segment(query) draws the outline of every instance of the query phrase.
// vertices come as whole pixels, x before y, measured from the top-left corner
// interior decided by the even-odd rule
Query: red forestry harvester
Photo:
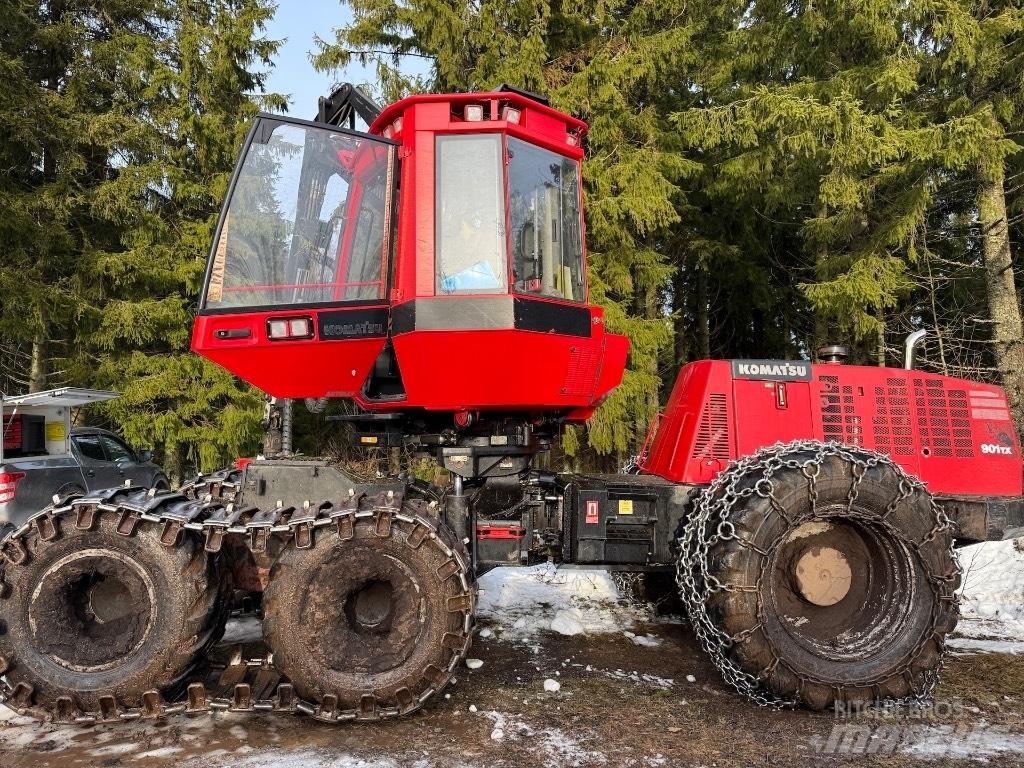
[[[566,422],[583,422],[621,381],[628,340],[605,329],[603,310],[588,303],[581,184],[585,124],[517,90],[409,97],[378,113],[356,90],[345,86],[322,103],[316,122],[261,114],[245,143],[213,243],[193,349],[277,398],[347,398],[359,404],[351,429],[360,445],[411,447],[435,457],[453,479],[445,490],[403,476],[365,482],[322,460],[262,459],[175,492],[123,487],[58,501],[0,541],[0,698],[18,711],[86,722],[217,709],[298,711],[326,721],[375,719],[413,712],[447,686],[472,641],[477,574],[488,567],[550,561],[641,571],[674,569],[695,634],[731,684],[754,701],[822,707],[927,695],[936,681],[946,635],[956,624],[959,574],[951,546],[1022,533],[1021,450],[1004,393],[996,387],[912,370],[846,366],[835,348],[821,362],[757,360],[701,361],[685,366],[632,475],[559,475],[532,468]],[[217,679],[201,674],[202,661],[223,630],[230,586],[263,592],[265,660],[229,663]],[[368,134],[353,130],[357,112],[372,123]]]

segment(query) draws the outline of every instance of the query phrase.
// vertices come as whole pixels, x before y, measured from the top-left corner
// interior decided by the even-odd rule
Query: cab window
[[[579,301],[585,301],[585,289],[580,215],[579,168],[578,162],[512,137],[508,138],[509,214],[511,225],[512,271],[516,291]]]
[[[501,134],[463,135],[438,136],[436,140],[437,196],[436,213],[436,293],[443,294],[507,293],[507,273],[502,141]]]
[[[390,227],[390,204],[394,180],[394,146],[369,136],[346,134],[326,128],[259,118],[253,130],[220,225],[220,233],[211,257],[204,308],[215,309],[319,304],[383,298]]]

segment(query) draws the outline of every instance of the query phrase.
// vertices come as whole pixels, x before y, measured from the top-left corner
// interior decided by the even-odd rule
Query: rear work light
[[[0,474],[0,504],[7,503],[13,501],[15,497],[17,484],[26,477],[26,472],[5,472]]]
[[[520,110],[509,106],[505,106],[502,111],[502,119],[513,124],[520,124],[521,113]]]
[[[464,118],[468,121],[483,121],[484,109],[482,105],[474,104],[467,104],[464,109]]]
[[[267,320],[267,335],[269,340],[285,340],[308,339],[313,338],[313,320],[309,317],[293,317],[289,318],[272,318]]]

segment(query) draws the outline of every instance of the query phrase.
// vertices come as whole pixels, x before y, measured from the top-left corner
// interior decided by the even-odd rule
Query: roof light
[[[484,110],[483,106],[478,104],[466,104],[464,111],[464,118],[468,121],[483,121]]]
[[[521,112],[519,109],[509,106],[505,106],[502,111],[502,120],[515,124],[520,124]]]
[[[579,139],[576,133],[567,133],[566,142],[571,146],[577,146]]]
[[[392,125],[389,125],[384,128],[382,133],[384,138],[389,139],[393,138],[393,129]]]
[[[270,340],[282,340],[309,339],[313,337],[313,328],[312,317],[291,317],[289,318],[275,318],[267,320],[267,335]]]
[[[403,117],[399,115],[392,124],[392,129],[393,135],[397,135],[402,131],[403,123]]]

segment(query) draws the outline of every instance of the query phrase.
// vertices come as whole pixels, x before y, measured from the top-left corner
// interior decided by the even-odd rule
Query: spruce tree
[[[103,299],[94,313],[86,348],[97,382],[120,390],[123,397],[108,404],[108,414],[135,444],[155,445],[172,480],[198,469],[209,470],[258,449],[263,397],[223,369],[189,352],[190,333],[216,221],[237,155],[252,118],[261,107],[284,108],[283,98],[263,93],[264,74],[278,45],[260,32],[274,10],[267,0],[173,0],[162,7],[163,33],[148,50],[135,87],[146,143],[120,173],[105,203],[126,222],[120,250],[110,257],[98,280]]]
[[[971,158],[976,202],[978,234],[990,326],[991,354],[997,376],[1006,390],[1019,429],[1024,430],[1024,324],[1015,270],[1007,187],[1007,165],[1024,147],[1020,131],[1024,121],[1024,11],[1018,2],[1000,0],[943,4],[926,34],[934,51],[929,72],[935,93],[935,120],[950,122],[974,121],[983,128],[977,139],[977,154]]]
[[[939,124],[929,121],[921,72],[927,55],[918,42],[929,17],[922,4],[874,0],[870,2],[825,2],[800,7],[796,13],[771,0],[735,6],[743,15],[730,36],[732,66],[727,82],[735,84],[714,94],[719,103],[678,114],[677,120],[690,145],[721,158],[716,174],[722,192],[745,189],[760,198],[763,215],[799,226],[805,262],[813,262],[802,287],[819,317],[812,341],[822,343],[828,336],[850,332],[858,339],[872,339],[884,332],[884,316],[912,289],[905,272],[916,257],[921,228],[934,195],[937,170],[958,168],[969,162],[982,130],[976,119],[958,119]],[[877,343],[861,348],[861,358],[877,357]]]
[[[71,377],[63,358],[55,371],[55,359],[67,357],[80,316],[96,301],[91,289],[92,274],[104,268],[105,254],[119,247],[120,223],[103,204],[121,159],[133,151],[140,137],[135,117],[124,112],[125,84],[138,66],[138,55],[154,34],[155,0],[127,4],[110,0],[66,0],[45,4],[11,0],[0,17],[0,92],[4,101],[4,135],[0,143],[0,236],[4,245],[0,275],[0,330],[9,343],[30,348],[28,387],[35,391]]]

